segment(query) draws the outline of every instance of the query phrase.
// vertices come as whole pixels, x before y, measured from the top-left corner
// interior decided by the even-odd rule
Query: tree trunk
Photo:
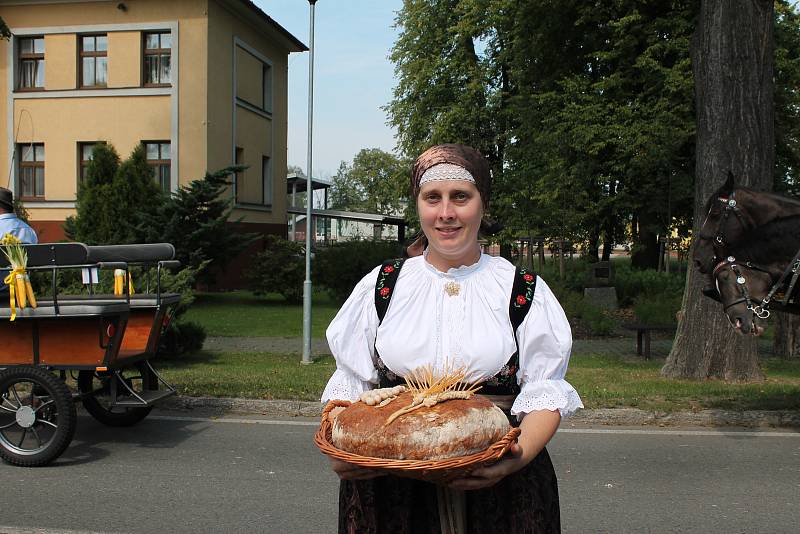
[[[638,230],[631,257],[631,266],[640,269],[655,269],[658,265],[659,246],[657,233],[652,230],[654,227],[653,223],[658,219],[645,213],[640,213],[638,219]]]
[[[595,263],[599,261],[599,249],[600,229],[598,225],[596,225],[591,229],[589,237],[586,256],[589,262]]]
[[[794,315],[786,313],[774,312],[775,337],[773,344],[773,351],[775,356],[784,359],[793,359],[800,358],[800,315]]]
[[[774,163],[773,50],[773,0],[702,0],[696,30],[691,44],[697,108],[697,133],[694,232],[696,236],[704,216],[703,204],[721,184],[729,169],[737,178],[737,184],[767,190],[771,189]],[[675,378],[721,378],[727,380],[749,380],[764,379],[758,364],[757,342],[754,337],[737,335],[730,326],[720,304],[700,295],[702,281],[694,269],[689,269],[680,317],[673,347],[662,370],[664,376]]]

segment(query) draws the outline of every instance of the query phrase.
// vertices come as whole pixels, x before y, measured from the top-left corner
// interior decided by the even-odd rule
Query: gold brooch
[[[444,289],[446,293],[450,296],[457,296],[460,290],[460,286],[457,282],[451,281],[444,285]]]

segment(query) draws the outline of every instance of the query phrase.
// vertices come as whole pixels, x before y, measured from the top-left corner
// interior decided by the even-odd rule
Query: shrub
[[[204,327],[196,322],[186,321],[177,321],[170,323],[162,335],[159,348],[159,354],[168,358],[177,356],[186,353],[192,353],[201,350],[207,335]]]
[[[547,260],[538,274],[547,281],[548,285],[552,285],[557,282],[566,289],[578,292],[582,292],[585,286],[586,274],[589,264],[588,260],[583,258],[565,259],[565,278],[562,282],[560,276],[559,260],[555,258],[547,258]],[[536,263],[534,260],[534,270],[536,270]]]
[[[583,321],[593,335],[604,336],[610,335],[614,330],[616,326],[616,321],[603,310],[597,306],[584,302],[581,317]]]
[[[369,272],[385,260],[402,256],[402,247],[398,242],[382,241],[350,241],[337,244],[317,251],[313,265],[313,274],[314,280],[326,289],[333,299],[341,303],[345,301],[359,281]]]
[[[302,301],[305,270],[304,248],[301,243],[290,241],[274,235],[266,235],[265,240],[265,250],[254,257],[253,266],[246,273],[252,291],[257,295],[262,295],[268,293],[277,293],[283,296],[289,303],[298,303]]]
[[[634,314],[638,322],[649,324],[666,325],[677,325],[676,313],[680,310],[682,302],[682,292],[679,293],[665,293],[654,295],[641,295],[634,300]]]
[[[685,275],[673,272],[669,273],[655,271],[650,269],[646,270],[639,270],[631,269],[628,263],[616,263],[615,284],[620,306],[630,306],[637,297],[647,296],[651,297],[660,296],[682,295],[685,283]]]
[[[179,188],[171,197],[160,205],[156,213],[147,217],[146,224],[141,226],[142,236],[149,242],[172,242],[176,249],[176,259],[180,260],[184,265],[196,267],[206,261],[208,268],[199,274],[205,281],[213,281],[217,272],[258,238],[258,234],[231,231],[229,220],[233,207],[230,195],[224,193],[230,184],[229,176],[245,167],[236,166],[227,168],[211,173],[207,173],[204,177]]]

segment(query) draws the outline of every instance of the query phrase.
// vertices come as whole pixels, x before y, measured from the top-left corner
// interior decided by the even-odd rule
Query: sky
[[[329,179],[337,170],[341,161],[351,162],[358,151],[364,148],[379,148],[391,152],[395,147],[394,130],[386,124],[387,116],[380,108],[390,101],[394,84],[394,68],[388,57],[398,31],[393,27],[395,15],[402,5],[402,0],[318,0],[315,6],[315,41],[313,147],[312,171],[315,178]],[[306,171],[308,111],[308,68],[309,52],[289,54],[288,165],[297,165]],[[307,0],[253,0],[263,11],[305,44],[309,44],[309,5]]]

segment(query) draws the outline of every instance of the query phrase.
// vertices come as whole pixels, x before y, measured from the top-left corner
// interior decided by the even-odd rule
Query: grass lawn
[[[764,382],[749,384],[733,384],[717,381],[676,381],[662,378],[659,373],[662,363],[657,361],[630,360],[608,355],[583,354],[573,356],[567,378],[578,390],[587,408],[631,407],[669,412],[713,408],[744,410],[800,409],[800,361],[765,360],[763,366],[768,379]],[[317,400],[335,366],[332,357],[324,357],[307,366],[300,365],[298,354],[240,354],[204,352],[184,360],[159,362],[158,367],[169,381],[178,387],[181,394],[189,396],[210,396],[270,399]]]
[[[198,293],[195,301],[186,313],[185,319],[204,325],[208,336],[241,337],[302,337],[303,323],[303,304],[297,305],[287,304],[280,295],[270,295],[258,297],[247,291],[235,291],[226,293]],[[312,297],[312,337],[323,338],[326,328],[340,307],[331,301],[326,293],[318,293]]]

